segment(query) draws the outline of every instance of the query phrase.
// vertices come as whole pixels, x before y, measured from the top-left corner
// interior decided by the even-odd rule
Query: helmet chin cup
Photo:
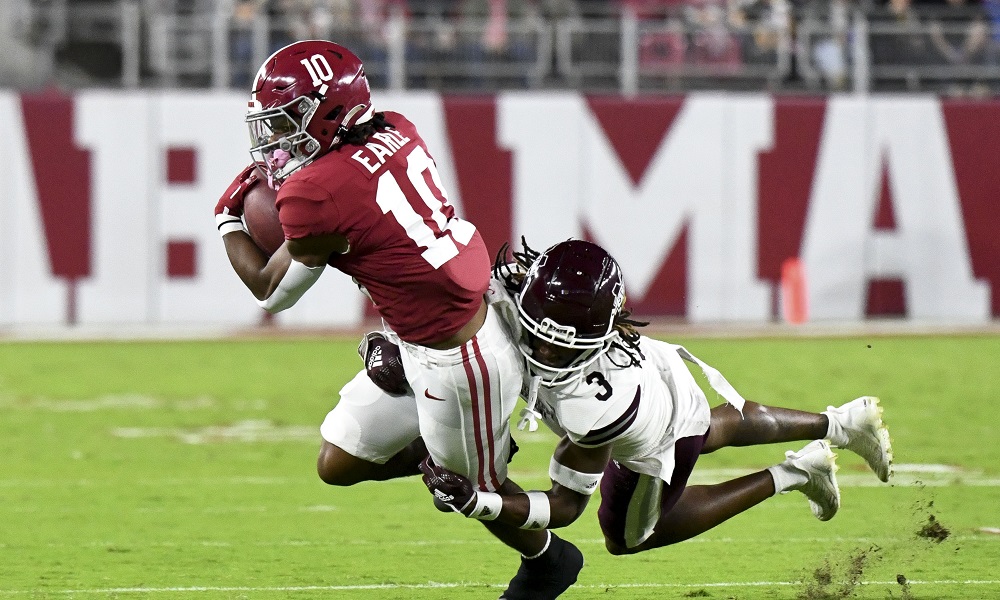
[[[519,350],[524,358],[529,372],[534,376],[538,376],[542,385],[546,387],[550,387],[571,382],[581,377],[586,369],[603,355],[610,346],[610,340],[599,346],[582,349],[581,354],[570,364],[565,367],[553,367],[542,363],[533,357],[531,349],[523,344],[519,344]]]
[[[573,381],[583,374],[584,370],[601,357],[620,336],[616,329],[598,339],[574,337],[565,337],[562,331],[553,328],[545,323],[538,324],[522,311],[519,318],[522,328],[522,338],[518,344],[518,349],[525,360],[527,368],[532,375],[540,377],[542,386],[548,387]],[[568,364],[562,367],[551,366],[536,359],[528,337],[532,337],[544,343],[569,349],[578,350],[579,354]]]

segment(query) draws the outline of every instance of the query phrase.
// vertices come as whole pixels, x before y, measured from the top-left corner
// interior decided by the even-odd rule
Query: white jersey
[[[684,362],[698,364],[713,388],[741,412],[745,401],[719,372],[693,355],[683,347],[641,336],[638,345],[638,366],[620,348],[612,348],[585,369],[581,375],[551,387],[539,386],[534,407],[548,427],[561,437],[568,436],[573,443],[587,448],[613,444],[612,458],[635,472],[659,478],[669,484],[674,468],[674,443],[681,438],[706,434],[710,423],[710,408],[707,398]],[[495,279],[486,295],[488,301],[508,327],[513,338],[520,339],[521,331],[515,303]],[[526,371],[522,397],[529,399],[531,375]]]
[[[547,425],[560,436],[566,436],[577,445],[591,447],[613,444],[612,458],[635,472],[657,477],[668,483],[674,470],[674,443],[681,438],[706,434],[710,423],[710,407],[705,395],[684,363],[677,346],[643,336],[639,342],[639,366],[629,366],[630,360],[621,349],[612,349],[568,383],[539,388],[536,408]]]

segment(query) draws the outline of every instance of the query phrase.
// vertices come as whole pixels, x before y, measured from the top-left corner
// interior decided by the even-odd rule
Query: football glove
[[[410,390],[404,370],[399,347],[379,332],[370,332],[364,336],[358,348],[358,352],[363,360],[368,377],[380,388],[391,395],[402,395],[409,394]]]
[[[435,464],[429,455],[419,464],[423,482],[435,499],[435,506],[443,512],[452,511],[465,514],[464,510],[475,503],[476,492],[468,479]]]
[[[230,184],[217,203],[215,210],[216,220],[220,234],[224,236],[228,233],[235,231],[245,231],[241,218],[243,211],[243,204],[246,193],[260,181],[259,168],[253,163],[243,169]]]

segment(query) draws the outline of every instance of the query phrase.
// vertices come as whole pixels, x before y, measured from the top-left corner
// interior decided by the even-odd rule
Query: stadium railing
[[[393,90],[494,91],[505,89],[575,89],[629,94],[717,89],[749,91],[923,91],[993,93],[1000,88],[1000,26],[975,13],[895,15],[836,3],[814,4],[790,14],[731,12],[707,2],[659,14],[637,14],[626,9],[588,16],[576,15],[547,18],[539,14],[509,19],[506,47],[501,50],[489,50],[482,44],[487,18],[449,19],[392,12],[377,27],[331,26],[321,33],[356,50],[365,62],[374,86]],[[273,50],[297,38],[289,17],[261,12],[248,21],[237,20],[222,3],[191,2],[188,12],[176,9],[178,2],[32,0],[9,24],[15,50],[32,58],[19,69],[0,69],[0,86],[29,87],[57,82],[64,87],[140,87],[245,88],[258,67]]]

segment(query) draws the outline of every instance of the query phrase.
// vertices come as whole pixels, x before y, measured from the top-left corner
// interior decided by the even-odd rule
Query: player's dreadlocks
[[[352,127],[343,135],[341,140],[333,147],[335,149],[345,145],[356,145],[361,146],[368,142],[371,135],[381,130],[388,129],[394,129],[393,125],[387,121],[384,112],[375,112],[370,120]]]
[[[521,241],[522,251],[511,250],[509,243],[505,242],[496,255],[493,267],[493,277],[501,282],[511,297],[516,299],[521,289],[527,270],[541,256],[540,252],[528,246],[523,235]],[[619,337],[610,347],[620,349],[628,358],[628,364],[616,366],[624,367],[640,365],[639,361],[645,358],[638,344],[640,336],[637,328],[647,326],[648,322],[639,321],[631,319],[631,311],[624,309],[615,317],[613,327],[619,332]]]
[[[493,277],[501,282],[512,297],[516,298],[519,292],[528,268],[535,262],[541,253],[527,246],[524,236],[521,240],[522,250],[520,252],[512,250],[509,243],[505,242],[497,253],[493,267]]]

